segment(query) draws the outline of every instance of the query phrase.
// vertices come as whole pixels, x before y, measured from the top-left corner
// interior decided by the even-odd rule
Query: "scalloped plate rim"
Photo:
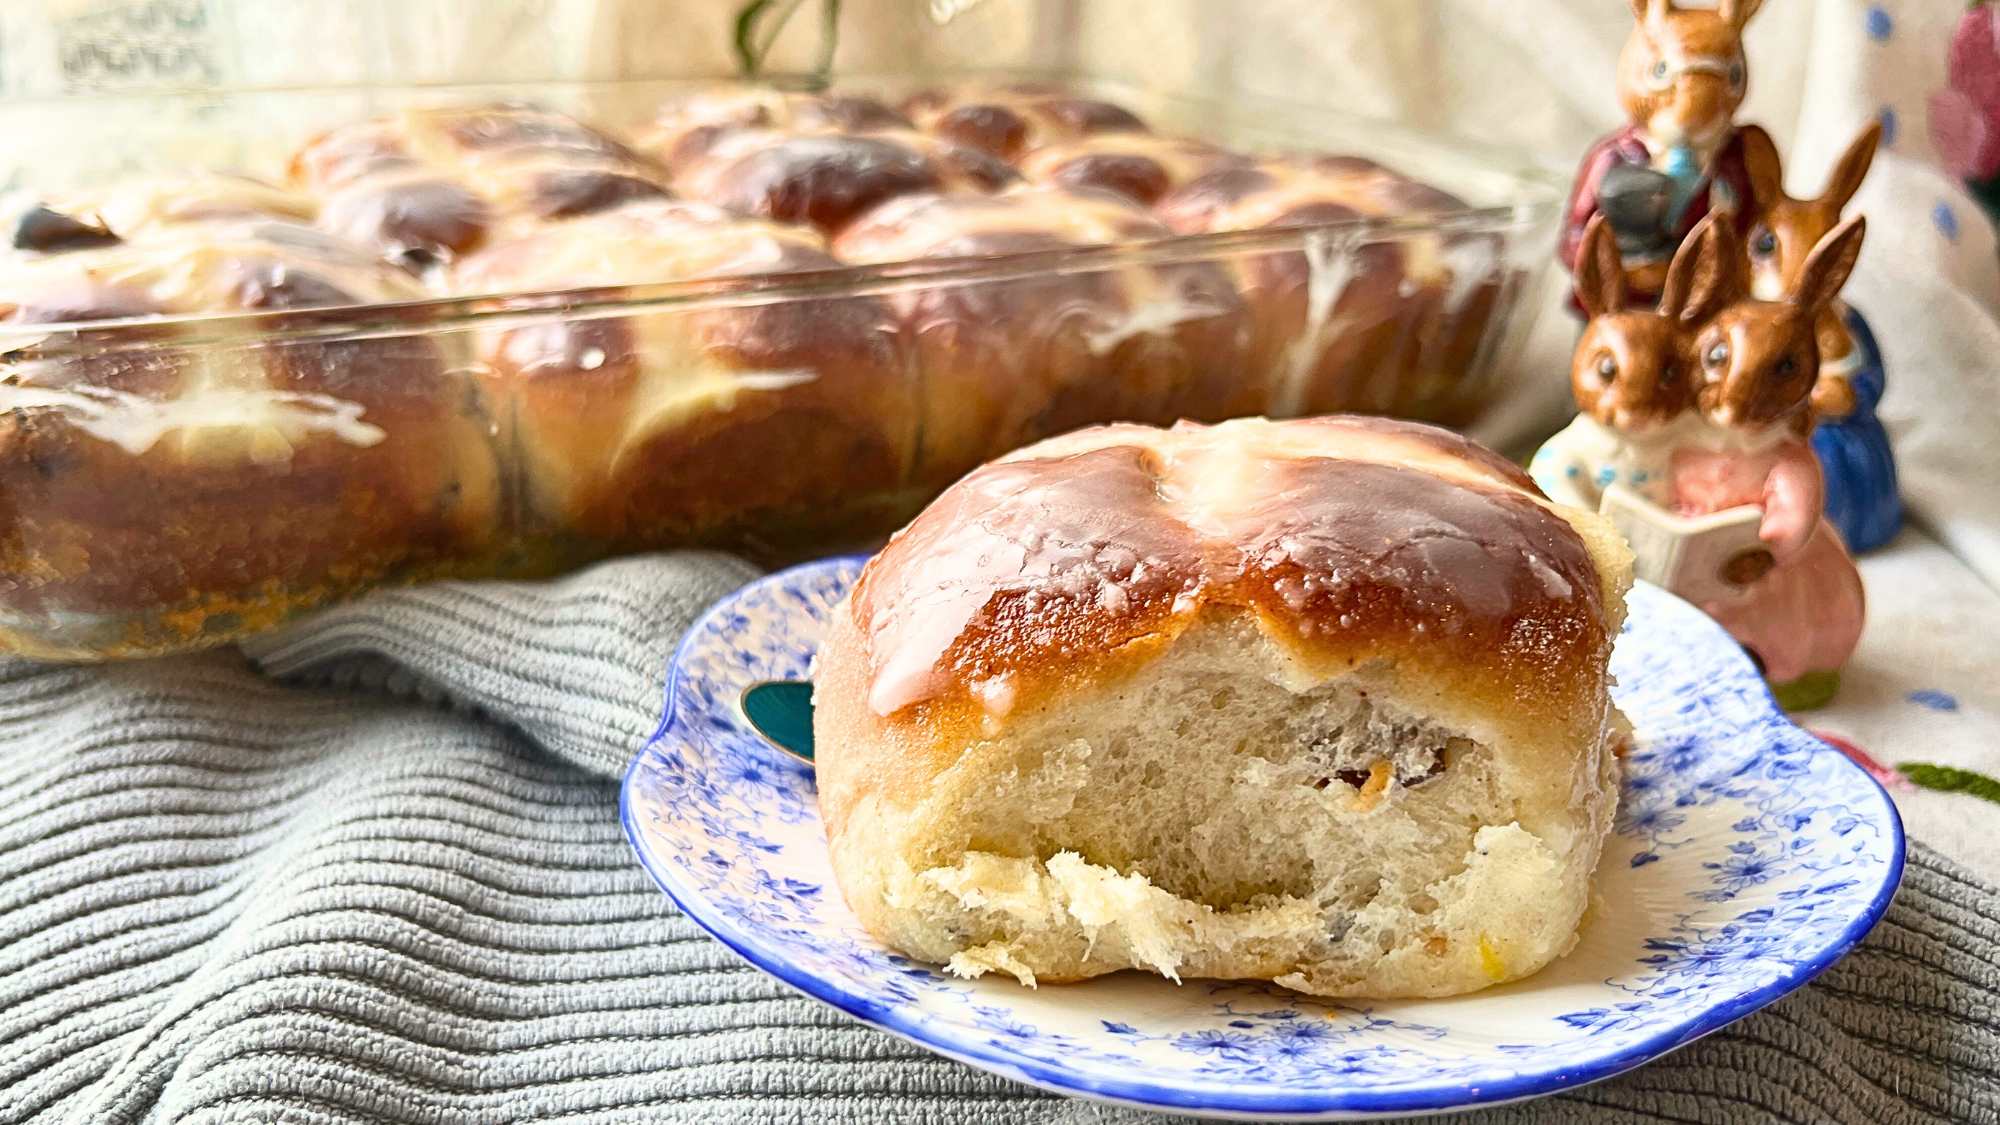
[[[829,556],[770,573],[738,588],[710,607],[688,628],[670,660],[661,720],[629,764],[620,786],[619,819],[648,878],[697,926],[753,966],[798,993],[934,1053],[1049,1092],[1135,1108],[1238,1120],[1350,1120],[1448,1113],[1526,1101],[1595,1084],[1647,1064],[1723,1028],[1798,990],[1840,960],[1879,923],[1900,886],[1906,860],[1907,836],[1893,798],[1871,775],[1829,745],[1824,751],[1868,783],[1870,796],[1879,801],[1892,848],[1881,882],[1867,906],[1809,962],[1795,966],[1772,982],[1701,1011],[1651,1037],[1581,1065],[1524,1071],[1502,1081],[1476,1086],[1443,1084],[1417,1087],[1332,1087],[1310,1094],[1231,1091],[1226,1105],[1209,1092],[1144,1080],[1104,1081],[1018,1056],[985,1042],[967,1045],[919,1013],[914,1017],[810,975],[781,956],[758,949],[754,940],[701,908],[707,903],[698,888],[677,886],[649,850],[630,803],[641,766],[673,728],[686,655],[710,619],[752,591],[789,584],[805,573],[865,563],[867,553]],[[1769,712],[1791,723],[1766,689],[1763,702]],[[1653,587],[1659,596],[1681,600]]]

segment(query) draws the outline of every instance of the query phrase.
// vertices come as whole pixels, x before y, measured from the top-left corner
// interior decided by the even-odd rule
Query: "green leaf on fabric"
[[[2000,805],[2000,781],[1971,770],[1920,762],[1898,763],[1897,770],[1914,784],[1925,789],[1948,792],[1963,792]]]
[[[1809,672],[1790,682],[1771,685],[1771,690],[1780,707],[1789,712],[1814,710],[1829,704],[1838,693],[1841,681],[1839,670]]]

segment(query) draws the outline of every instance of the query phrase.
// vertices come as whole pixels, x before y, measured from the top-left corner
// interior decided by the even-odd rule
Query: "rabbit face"
[[[1786,424],[1804,432],[1814,419],[1813,395],[1820,367],[1819,321],[1837,298],[1858,257],[1866,222],[1858,217],[1839,224],[1812,247],[1779,301],[1743,300],[1727,305],[1692,329],[1690,352],[1683,358],[1692,377],[1695,406],[1711,423],[1755,432]]]
[[[1622,259],[1607,221],[1600,215],[1585,226],[1575,276],[1577,298],[1590,317],[1572,361],[1572,391],[1580,409],[1605,426],[1629,434],[1664,426],[1693,405],[1693,382],[1688,378],[1686,342],[1741,295],[1742,250],[1725,215],[1711,215],[1696,225],[1670,262],[1658,308],[1629,308]]]
[[[1742,29],[1762,0],[1724,0],[1713,9],[1678,8],[1668,0],[1632,0],[1637,23],[1622,52],[1619,67],[1619,94],[1628,117],[1655,144],[1709,148],[1724,140],[1747,91],[1748,73],[1741,42]]]
[[[1573,395],[1580,410],[1607,427],[1626,433],[1639,433],[1670,422],[1689,406],[1685,381],[1678,376],[1675,330],[1670,320],[1650,311],[1630,311],[1597,316],[1589,322],[1574,355],[1571,375]]]
[[[1835,165],[1822,192],[1815,198],[1796,198],[1785,193],[1782,167],[1774,144],[1762,129],[1746,128],[1743,132],[1744,162],[1759,220],[1745,233],[1753,295],[1762,300],[1778,301],[1799,277],[1809,254],[1840,221],[1841,214],[1864,180],[1881,137],[1881,124],[1872,122],[1853,141]]]
[[[1695,335],[1689,364],[1696,407],[1708,420],[1720,426],[1759,431],[1804,417],[1819,365],[1811,316],[1788,304],[1750,300],[1725,308]]]

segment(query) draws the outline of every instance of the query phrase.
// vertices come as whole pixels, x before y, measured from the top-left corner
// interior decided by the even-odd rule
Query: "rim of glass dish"
[[[1668,1025],[1644,1040],[1579,1065],[1560,1065],[1474,1086],[1461,1084],[1383,1089],[1329,1088],[1310,1092],[1200,1089],[1147,1079],[1112,1079],[1077,1073],[1015,1055],[966,1030],[887,1007],[831,981],[812,975],[762,945],[754,934],[688,909],[687,899],[705,899],[696,886],[674,887],[646,844],[632,807],[632,792],[641,767],[673,728],[685,653],[716,608],[711,608],[684,636],[672,657],[661,721],[628,765],[620,789],[619,812],[622,827],[651,880],[700,928],[760,970],[802,994],[827,1004],[859,1021],[956,1060],[1051,1092],[1144,1108],[1209,1116],[1236,1115],[1278,1120],[1426,1114],[1495,1106],[1580,1088],[1630,1071],[1736,1022],[1804,986],[1842,958],[1878,924],[1899,887],[1906,863],[1907,837],[1895,802],[1877,780],[1834,748],[1787,720],[1777,737],[1811,739],[1834,766],[1862,779],[1883,813],[1891,844],[1880,882],[1866,906],[1810,960],[1797,962],[1774,980]],[[866,555],[833,556],[767,575],[733,593],[785,582],[804,570],[862,564]],[[1766,689],[1766,703],[1774,714],[1783,715]],[[1648,587],[1670,601],[1681,601],[1664,591]],[[1756,675],[1745,658],[1741,674]]]

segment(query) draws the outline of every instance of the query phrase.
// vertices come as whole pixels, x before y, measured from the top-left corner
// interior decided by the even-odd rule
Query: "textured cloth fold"
[[[0,662],[0,1122],[419,1122],[569,1121],[1043,1123],[1140,1121],[1140,1114],[1056,1098],[940,1059],[799,997],[748,967],[676,913],[636,866],[616,820],[616,777],[658,720],[664,663],[700,609],[754,572],[722,556],[690,554],[617,562],[550,584],[460,584],[384,593],[238,651],[89,669]],[[1488,1112],[1490,1121],[2000,1121],[2000,897],[1964,870],[1919,845],[1889,917],[1861,948],[1794,997],[1642,1070],[1556,1099]]]

